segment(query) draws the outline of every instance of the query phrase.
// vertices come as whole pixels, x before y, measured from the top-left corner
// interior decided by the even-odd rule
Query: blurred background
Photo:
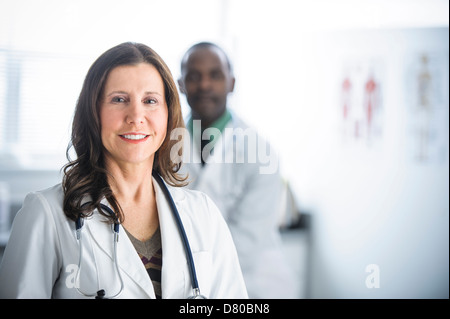
[[[125,41],[143,42],[156,50],[167,62],[176,80],[180,73],[180,60],[187,47],[199,41],[213,41],[224,47],[233,62],[237,86],[229,106],[263,134],[279,152],[282,173],[290,191],[287,198],[293,214],[279,214],[284,247],[297,274],[301,294],[294,298],[449,298],[449,2],[445,0],[244,0],[127,0],[0,0],[0,195],[0,256],[7,242],[11,222],[27,192],[49,187],[61,181],[60,169],[66,162],[65,152],[68,144],[73,111],[84,77],[93,61],[107,49]],[[187,114],[189,108],[182,95],[183,111]]]

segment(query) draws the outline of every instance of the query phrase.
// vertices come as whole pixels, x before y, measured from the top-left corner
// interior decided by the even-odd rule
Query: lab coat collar
[[[208,165],[208,163],[202,166],[201,161],[201,155],[199,151],[200,147],[197,143],[197,140],[191,136],[189,142],[185,144],[185,147],[190,147],[190,152],[192,152],[192,159],[193,163],[189,163],[189,170],[192,170],[193,174],[197,178],[193,179],[189,179],[192,188],[195,188],[195,186],[201,184],[203,176],[217,176],[213,172],[217,169],[215,165]],[[236,128],[236,117],[233,115],[227,123],[222,133],[214,146],[213,152],[208,160],[211,164],[218,163],[222,163],[225,161],[233,161],[233,159],[225,159],[224,156],[234,155],[232,151],[228,152],[224,150],[232,150],[233,144],[233,134],[224,135],[225,129],[230,128]],[[191,160],[190,158],[185,157],[184,160],[186,162]]]
[[[162,298],[176,298],[184,294],[186,282],[185,281],[186,255],[184,251],[183,243],[176,224],[174,217],[162,190],[155,179],[153,177],[153,183],[155,191],[161,234],[161,239],[163,255],[163,262],[161,283],[162,287]],[[117,257],[122,276],[127,275],[145,292],[148,297],[155,298],[154,289],[148,274],[133,245],[122,227],[120,227],[119,236],[119,242],[117,248]],[[113,239],[110,225],[108,225],[105,217],[96,211],[85,223],[90,234],[96,243],[109,257],[113,262]],[[183,191],[177,188],[168,186],[169,190],[176,205],[181,213],[185,195]],[[102,203],[109,206],[105,199]]]

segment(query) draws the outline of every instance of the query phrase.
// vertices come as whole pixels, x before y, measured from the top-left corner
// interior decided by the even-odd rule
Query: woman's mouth
[[[125,134],[123,135],[119,135],[120,138],[125,141],[131,143],[139,143],[147,140],[150,135],[140,134]]]

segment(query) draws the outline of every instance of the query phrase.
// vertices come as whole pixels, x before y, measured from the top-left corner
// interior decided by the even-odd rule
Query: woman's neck
[[[121,164],[111,161],[106,166],[110,176],[108,176],[108,182],[114,195],[121,205],[124,204],[138,203],[152,198],[154,193],[152,179],[152,165],[143,163],[141,164]]]
[[[114,195],[119,203],[123,213],[124,217],[122,224],[123,227],[136,238],[142,241],[148,240],[156,230],[159,224],[158,212],[156,202],[156,196],[154,190],[152,176],[152,165],[120,165],[116,162],[112,162],[107,165],[107,169],[111,176],[108,177],[109,184]]]

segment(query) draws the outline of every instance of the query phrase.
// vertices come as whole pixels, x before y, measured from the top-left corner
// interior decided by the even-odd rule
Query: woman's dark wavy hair
[[[161,146],[155,155],[153,169],[157,171],[167,183],[173,186],[184,186],[186,178],[178,174],[182,163],[173,163],[170,158],[170,151],[172,146],[181,140],[170,140],[170,132],[175,128],[184,127],[178,91],[169,68],[158,54],[146,45],[128,42],[114,47],[102,54],[91,66],[84,81],[74,114],[71,139],[66,152],[66,156],[69,161],[63,168],[63,186],[64,196],[63,207],[65,215],[75,221],[79,216],[88,217],[95,208],[112,221],[123,221],[123,213],[108,183],[108,173],[105,167],[104,150],[101,138],[101,129],[99,107],[107,77],[111,70],[119,66],[128,65],[135,65],[139,63],[149,63],[157,69],[163,80],[168,113],[167,134]],[[100,203],[105,197],[118,216],[112,216],[101,210]],[[70,160],[69,151],[73,147],[78,157],[74,160]],[[85,197],[89,198],[90,203],[82,206],[82,202]],[[181,157],[181,148],[179,153]]]

